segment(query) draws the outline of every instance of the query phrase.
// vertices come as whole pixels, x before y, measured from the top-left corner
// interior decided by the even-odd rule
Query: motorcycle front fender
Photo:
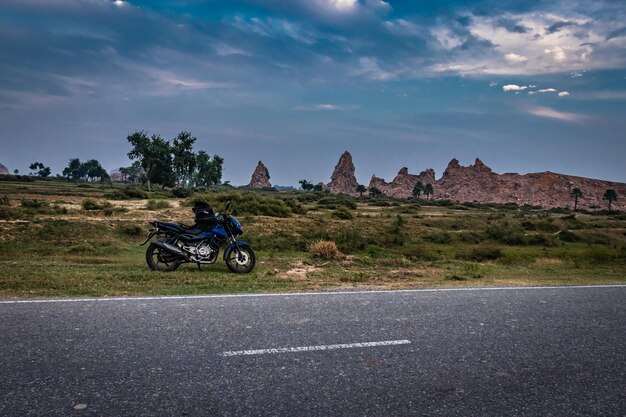
[[[223,257],[224,260],[226,260],[231,251],[235,249],[236,247],[251,246],[249,243],[241,241],[237,241],[236,243],[233,243],[228,246],[224,252]]]

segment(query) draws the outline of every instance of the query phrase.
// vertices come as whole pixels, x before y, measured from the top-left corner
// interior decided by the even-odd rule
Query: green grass
[[[188,294],[293,291],[345,288],[403,288],[514,285],[576,285],[626,282],[626,218],[623,214],[563,213],[524,207],[468,204],[327,196],[321,193],[236,192],[223,190],[175,200],[168,198],[169,190],[147,193],[143,190],[97,184],[77,184],[39,180],[30,182],[0,181],[0,297],[23,297]],[[189,206],[197,199],[209,200],[220,212],[226,200],[232,201],[246,232],[242,239],[250,241],[257,254],[257,266],[251,274],[239,275],[230,273],[222,260],[199,269],[194,265],[184,265],[172,273],[158,273],[149,270],[145,262],[145,247],[138,246],[145,236],[150,217],[191,223],[193,216]],[[307,251],[308,244],[318,240],[333,240],[342,254],[336,259],[314,259]],[[85,210],[84,201],[94,210]]]

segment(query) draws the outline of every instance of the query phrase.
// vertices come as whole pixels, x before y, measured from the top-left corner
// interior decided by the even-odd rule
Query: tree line
[[[202,150],[195,153],[193,148],[197,139],[189,132],[181,131],[172,141],[168,141],[155,134],[150,136],[144,131],[138,131],[128,135],[127,139],[131,146],[131,151],[127,153],[129,158],[138,162],[142,171],[140,175],[147,185],[150,192],[153,184],[158,184],[164,187],[210,186],[222,183],[222,170],[224,159],[217,155],[210,156],[206,151]],[[133,166],[125,171],[129,174]]]

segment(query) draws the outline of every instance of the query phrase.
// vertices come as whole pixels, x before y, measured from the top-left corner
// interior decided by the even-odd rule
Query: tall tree
[[[51,174],[51,170],[50,167],[45,167],[43,163],[39,162],[35,162],[31,164],[30,164],[29,168],[33,171],[36,171],[30,174],[32,175],[36,175],[35,174],[42,178],[46,178],[47,177]]]
[[[63,169],[62,174],[65,178],[76,181],[81,178],[80,174],[81,168],[81,163],[79,157],[70,159],[67,167]]]
[[[132,147],[127,156],[132,160],[137,160],[141,163],[148,186],[149,191],[151,191],[151,183],[158,183],[164,186],[173,186],[175,181],[175,177],[172,166],[171,148],[169,143],[157,135],[153,135],[149,138],[144,130],[128,135],[127,139]]]
[[[571,195],[574,199],[574,211],[578,210],[577,209],[578,199],[583,197],[583,193],[581,189],[577,188],[574,188],[571,193]]]
[[[19,174],[19,170],[18,169],[14,169],[14,175],[18,175]]]
[[[432,196],[434,193],[434,188],[432,184],[430,183],[429,183],[424,186],[424,193],[426,194],[427,198],[428,201],[431,195]]]
[[[419,197],[424,190],[424,186],[422,182],[420,181],[418,181],[415,185],[412,191],[412,194],[414,198],[419,198]]]
[[[195,184],[201,186],[209,186],[221,183],[223,160],[219,155],[214,155],[212,159],[206,151],[200,150],[196,156],[196,163]]]
[[[364,185],[360,184],[359,184],[356,189],[356,192],[358,192],[361,198],[363,195],[363,193],[367,191],[367,189]]]
[[[607,189],[604,194],[603,196],[603,200],[607,200],[608,202],[608,210],[611,211],[611,206],[613,201],[617,200],[618,195],[617,192],[613,189]]]
[[[190,134],[192,133],[183,131],[179,133],[177,137],[172,142],[173,166],[176,177],[177,185],[184,185],[188,183],[195,169],[196,163],[196,156],[193,151],[193,146],[197,139]]]

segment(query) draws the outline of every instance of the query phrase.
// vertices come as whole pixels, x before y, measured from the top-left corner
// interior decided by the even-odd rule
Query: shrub
[[[480,262],[484,261],[495,260],[501,258],[503,254],[501,249],[497,247],[485,246],[480,246],[472,249],[467,253],[462,253],[456,256],[457,258],[462,259]]]
[[[321,198],[317,203],[320,207],[331,209],[336,209],[340,207],[344,207],[348,209],[356,209],[357,207],[356,202],[351,197],[342,195],[343,196],[333,196]]]
[[[246,214],[255,215],[262,215],[276,217],[289,217],[292,213],[291,209],[282,199],[275,197],[255,194],[253,193],[242,193],[230,192],[232,193],[201,194],[197,194],[184,202],[183,205],[188,206],[192,206],[197,202],[203,202],[213,206],[216,210],[220,210],[227,201],[231,201],[232,204],[231,209],[233,214],[238,215]]]
[[[332,217],[343,220],[350,220],[354,219],[354,217],[353,213],[349,211],[346,207],[342,206],[339,207],[333,211],[332,216]]]
[[[81,205],[83,209],[83,210],[92,211],[98,210],[109,209],[112,207],[110,203],[103,201],[99,202],[93,199],[88,198],[82,201]]]
[[[453,239],[451,234],[447,232],[439,232],[434,234],[428,235],[423,237],[424,240],[439,244],[449,244],[451,243]]]
[[[178,187],[171,190],[172,195],[177,198],[187,198],[193,195],[194,191],[192,189],[186,188]]]
[[[24,208],[33,209],[39,209],[48,207],[48,203],[44,201],[43,201],[35,199],[31,200],[21,200],[21,201],[20,205]]]
[[[171,206],[169,202],[165,200],[149,200],[146,205],[146,209],[149,210],[158,210],[160,209],[171,208]]]
[[[0,199],[0,205],[8,206],[10,205],[10,201],[8,197],[6,196],[1,196]]]
[[[337,257],[339,253],[336,244],[332,241],[328,241],[320,240],[309,244],[308,249],[309,253],[313,256],[328,259],[332,259]]]
[[[118,227],[118,231],[127,236],[139,236],[145,233],[145,229],[137,225],[122,225]]]
[[[148,194],[144,191],[132,186],[128,186],[121,190],[116,190],[110,193],[105,194],[104,197],[110,199],[116,200],[137,199],[148,199]]]

